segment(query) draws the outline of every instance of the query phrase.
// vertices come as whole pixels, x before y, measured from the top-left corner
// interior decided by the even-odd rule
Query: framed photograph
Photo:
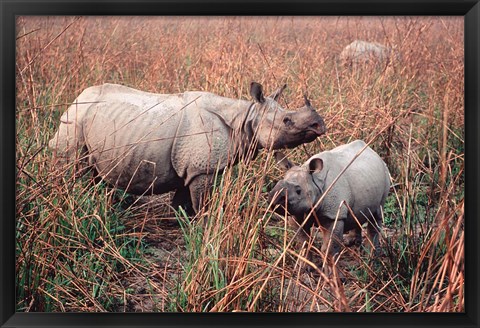
[[[62,1],[29,1],[1,2],[2,142],[0,179],[2,188],[0,323],[2,327],[32,326],[339,326],[409,326],[478,327],[478,145],[480,4],[476,1],[407,2],[323,1],[173,1]]]

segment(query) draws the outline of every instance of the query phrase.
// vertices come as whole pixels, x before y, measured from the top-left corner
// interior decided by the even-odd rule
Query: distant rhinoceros
[[[391,48],[376,42],[370,42],[359,40],[355,40],[346,46],[339,55],[340,64],[351,66],[356,66],[368,64],[376,65],[374,64],[386,65],[399,58],[398,52]]]
[[[284,214],[284,204],[289,214],[293,215],[298,224],[302,224],[314,207],[312,214],[305,223],[299,235],[304,242],[312,227],[317,221],[324,229],[322,251],[329,255],[335,255],[340,249],[343,233],[354,229],[354,242],[361,243],[361,224],[368,222],[367,232],[369,237],[377,251],[379,245],[378,234],[382,226],[382,209],[390,188],[390,176],[386,165],[376,152],[359,139],[351,143],[314,155],[301,166],[294,166],[281,152],[275,155],[282,168],[287,169],[284,179],[278,182],[269,195],[270,201],[279,213]]]
[[[205,186],[211,186],[214,173],[243,158],[253,158],[261,148],[275,149],[293,147],[310,142],[326,132],[324,121],[305,97],[305,106],[296,111],[289,111],[282,108],[277,101],[286,86],[281,87],[269,97],[265,97],[260,84],[252,82],[250,91],[253,101],[226,98],[207,92],[187,92],[176,94],[159,94],[144,92],[120,85],[108,84],[86,88],[61,117],[58,131],[48,144],[60,156],[71,158],[79,149],[99,176],[111,184],[134,194],[159,194],[176,190],[172,203],[176,206],[182,205],[194,212],[199,210]]]

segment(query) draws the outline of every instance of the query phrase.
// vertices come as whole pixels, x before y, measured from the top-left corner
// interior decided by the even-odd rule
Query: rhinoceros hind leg
[[[210,191],[212,184],[212,175],[207,174],[203,174],[198,176],[193,179],[189,185],[190,195],[192,202],[194,212],[198,212],[203,205],[204,196]]]
[[[172,208],[177,209],[181,206],[185,211],[188,215],[193,215],[194,213],[189,189],[186,187],[182,187],[177,189],[172,200]]]
[[[367,235],[372,244],[374,248],[374,254],[379,257],[382,253],[380,247],[379,236],[380,238],[382,227],[382,217],[381,210],[380,208],[372,215],[374,216],[374,220],[370,219],[368,220],[367,229]]]

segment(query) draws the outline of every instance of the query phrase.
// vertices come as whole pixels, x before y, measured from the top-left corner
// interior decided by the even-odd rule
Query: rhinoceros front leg
[[[380,209],[373,214],[374,218],[370,218],[368,219],[367,230],[367,235],[371,243],[372,243],[371,246],[373,246],[375,256],[379,256],[383,253],[382,252],[380,248],[380,243],[379,239],[382,228],[382,218],[381,211]]]
[[[350,247],[354,245],[359,247],[362,243],[362,235],[361,226],[357,225],[355,225],[354,229],[350,230],[344,237],[344,245],[348,247]]]
[[[344,225],[344,219],[339,219],[337,220],[329,220],[324,224],[324,228],[322,246],[321,250],[328,256],[332,256],[337,254],[340,251],[343,239]]]
[[[303,227],[300,227],[300,225],[298,221],[295,217],[291,216],[288,216],[287,221],[288,226],[292,229],[292,230],[297,232],[296,236],[297,240],[296,241],[299,245],[301,249],[305,249],[305,255],[307,259],[307,260],[312,261],[312,251],[311,253],[309,246],[309,242],[311,237],[311,225],[307,225]]]
[[[188,187],[181,187],[176,190],[176,191],[172,200],[172,208],[177,209],[181,206],[185,211],[188,215],[193,215],[196,213],[193,211],[192,200],[190,195],[190,191]]]
[[[193,209],[197,214],[203,204],[204,196],[210,191],[212,184],[213,176],[208,174],[204,174],[196,177],[190,182],[189,187],[190,195],[192,203]]]

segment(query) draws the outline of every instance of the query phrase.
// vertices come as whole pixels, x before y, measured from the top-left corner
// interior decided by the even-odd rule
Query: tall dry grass
[[[194,17],[19,17],[17,21],[17,148],[16,241],[17,310],[24,311],[376,311],[387,312],[464,311],[464,230],[463,23],[461,18],[383,17]],[[384,158],[392,175],[392,190],[384,210],[385,229],[382,244],[385,256],[371,261],[362,248],[346,248],[330,276],[317,269],[307,274],[304,269],[312,265],[303,256],[286,221],[267,210],[266,193],[282,175],[267,152],[262,152],[252,163],[241,163],[219,175],[206,207],[198,214],[199,220],[191,220],[182,213],[174,213],[166,206],[169,196],[135,199],[79,174],[75,166],[54,165],[55,158],[46,146],[59,124],[59,116],[85,87],[106,82],[118,83],[153,92],[170,93],[202,89],[233,98],[249,98],[247,88],[252,80],[261,82],[269,91],[286,82],[289,86],[282,100],[287,108],[299,107],[306,92],[327,123],[328,135],[288,152],[298,164],[317,152],[357,139],[366,140]],[[335,61],[344,46],[356,39],[379,42],[395,48],[402,58],[393,65],[345,68]],[[313,249],[320,249],[318,238],[311,241]]]

